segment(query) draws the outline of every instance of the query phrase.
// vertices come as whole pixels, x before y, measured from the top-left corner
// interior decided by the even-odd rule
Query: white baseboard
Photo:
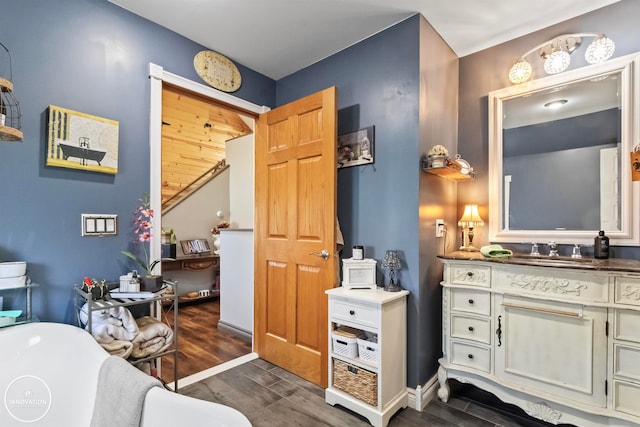
[[[179,388],[185,387],[189,385],[205,379],[222,372],[258,358],[258,354],[253,352],[246,355],[242,356],[192,375],[179,379],[178,384]],[[175,386],[173,382],[166,385],[173,390],[175,390]]]
[[[253,336],[251,332],[241,328],[235,325],[219,320],[217,327],[222,330],[229,333],[237,336],[244,339],[252,340]]]
[[[421,412],[428,404],[432,399],[436,398],[439,385],[438,382],[437,373],[423,386],[418,385],[416,389],[408,388],[408,406]]]

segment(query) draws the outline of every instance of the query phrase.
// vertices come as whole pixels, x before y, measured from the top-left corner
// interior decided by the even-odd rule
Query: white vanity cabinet
[[[387,292],[380,288],[372,289],[349,289],[339,287],[325,291],[329,297],[329,386],[325,391],[325,401],[332,405],[339,404],[365,417],[374,427],[385,427],[394,413],[408,405],[408,393],[406,385],[406,298],[409,291]],[[377,339],[377,357],[373,358],[356,354],[352,355],[334,348],[331,337],[334,330],[342,326],[347,327],[352,331],[362,332]]]
[[[629,305],[637,309],[632,310],[617,308],[613,310],[613,337],[612,341],[613,373],[613,397],[612,404],[614,410],[640,418],[640,310],[640,276],[635,277],[618,277],[615,284],[615,302],[619,305]]]
[[[495,375],[500,383],[510,383],[542,395],[554,395],[563,400],[568,399],[602,408],[606,407],[606,399],[607,309],[585,307],[580,305],[564,304],[527,298],[504,297],[496,295],[497,333],[495,351]]]
[[[444,298],[450,311],[450,315],[447,320],[450,325],[450,333],[449,352],[452,363],[483,372],[489,373],[491,369],[491,312],[490,293],[486,291],[490,284],[490,267],[460,263],[452,266],[447,272],[450,276],[451,283],[455,284],[455,288],[449,288],[444,294]]]
[[[455,255],[440,257],[444,265],[443,282],[443,356],[440,360],[438,397],[447,402],[450,392],[447,380],[452,378],[465,383],[471,383],[492,393],[504,401],[518,405],[529,415],[554,424],[573,424],[579,426],[637,426],[640,422],[640,263],[633,270],[615,269],[616,261],[580,263],[511,262],[507,259],[486,259],[476,255]]]

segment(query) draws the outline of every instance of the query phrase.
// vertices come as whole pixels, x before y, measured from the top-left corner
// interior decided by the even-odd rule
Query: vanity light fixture
[[[464,251],[478,251],[479,249],[475,248],[472,243],[474,235],[474,228],[478,226],[484,226],[484,222],[478,212],[478,204],[472,205],[465,205],[464,213],[458,222],[458,226],[462,228],[462,244],[459,250]],[[465,228],[467,231],[467,239],[465,239]],[[468,240],[468,244],[464,243]]]
[[[594,64],[601,63],[609,59],[613,54],[615,50],[615,44],[612,39],[601,33],[577,33],[573,34],[566,34],[558,36],[535,47],[524,54],[514,63],[509,72],[509,78],[512,83],[522,83],[528,81],[532,75],[532,65],[524,59],[535,51],[544,61],[544,69],[547,74],[556,74],[564,71],[570,66],[570,56],[574,51],[580,47],[583,38],[588,37],[593,37],[594,39],[585,51],[585,60],[590,64]]]

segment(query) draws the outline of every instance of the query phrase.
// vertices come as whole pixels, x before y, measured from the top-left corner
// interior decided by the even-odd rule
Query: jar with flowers
[[[428,163],[429,167],[445,167],[447,163],[448,155],[448,151],[445,146],[439,145],[435,145],[429,150],[428,155]]]
[[[154,292],[162,288],[163,282],[163,277],[159,274],[154,274],[154,269],[159,262],[166,261],[173,261],[173,258],[162,258],[157,260],[151,261],[147,247],[150,241],[152,235],[153,219],[154,212],[150,207],[150,202],[148,194],[144,194],[139,200],[139,204],[136,208],[133,214],[134,239],[133,244],[141,248],[143,258],[129,251],[122,251],[123,254],[136,262],[141,266],[145,273],[144,275],[140,276],[140,290]]]

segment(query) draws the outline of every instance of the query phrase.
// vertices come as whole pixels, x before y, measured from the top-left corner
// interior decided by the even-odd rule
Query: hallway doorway
[[[167,72],[155,64],[150,64],[150,126],[149,130],[150,146],[150,191],[151,207],[156,212],[155,219],[157,224],[162,224],[162,189],[163,183],[162,170],[163,126],[163,87],[169,86],[193,93],[202,98],[207,98],[216,103],[224,105],[250,116],[255,116],[268,109],[231,96],[206,86]],[[227,332],[205,340],[203,334],[184,329],[189,326],[189,321],[182,319],[187,316],[189,311],[205,311],[194,315],[195,320],[190,323],[196,331],[205,324],[209,325],[204,332],[211,333],[220,333],[217,327],[220,311],[218,302],[217,308],[210,308],[205,305],[199,307],[195,303],[193,308],[186,305],[181,304],[179,308],[179,321],[178,347],[179,357],[178,369],[183,372],[182,368],[192,365],[193,370],[203,368],[205,361],[209,360],[210,367],[201,372],[210,372],[216,361],[203,356],[202,353],[182,357],[186,351],[207,345],[223,345],[227,335],[233,340],[238,338]],[[150,247],[150,257],[154,259],[161,259],[160,238],[160,233],[154,233],[151,238]],[[173,369],[163,365],[161,372],[163,379],[170,383],[166,376],[173,375]],[[200,233],[205,235],[179,237],[179,239],[192,238],[211,237],[209,228],[213,223]],[[219,316],[216,320],[202,320],[202,316],[212,314]],[[180,292],[186,291],[184,279],[179,286]],[[252,342],[248,342],[249,353],[252,348]],[[178,373],[178,379],[184,378],[184,374]],[[188,339],[190,335],[195,336],[193,340]],[[179,386],[183,387],[184,383],[179,381]],[[223,363],[233,363],[234,359]],[[247,357],[256,357],[250,353]],[[212,130],[214,123],[210,121],[211,125]],[[242,355],[239,360],[243,360]]]

